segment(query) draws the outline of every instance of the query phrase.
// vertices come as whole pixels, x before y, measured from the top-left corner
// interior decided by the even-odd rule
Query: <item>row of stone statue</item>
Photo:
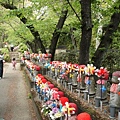
[[[98,71],[92,66],[88,66],[86,70],[84,65],[82,65],[81,69],[80,69],[75,66],[66,66],[66,63],[63,64],[65,65],[53,64],[57,61],[53,61],[51,64],[48,59],[47,60],[42,59],[42,61],[38,60],[37,64],[40,64],[44,69],[43,68],[42,74],[48,75],[50,77],[55,80],[62,85],[67,88],[71,90],[71,92],[76,91],[79,93],[78,95],[80,95],[81,92],[84,93],[84,99],[89,101],[89,97],[92,96],[94,96],[95,100],[95,107],[101,107],[101,111],[102,109],[102,103],[105,101],[107,101],[110,109],[110,117],[113,118],[114,118],[116,113],[116,109],[119,110],[120,108],[120,71],[116,71],[112,73],[112,78],[109,78],[109,73],[105,68],[101,67]],[[83,69],[84,67],[84,71]]]
[[[87,75],[83,73],[81,74],[78,73],[78,71],[73,70],[67,73],[65,68],[62,69],[58,67],[54,68],[56,67],[51,66],[52,67],[48,67],[50,68],[46,70],[49,77],[51,77],[53,79],[57,80],[57,82],[59,82],[67,88],[71,90],[72,91],[79,91],[79,96],[81,91],[82,92],[84,93],[84,99],[89,101],[89,98],[90,96],[94,96],[95,100],[95,106],[97,107],[101,107],[101,111],[102,109],[102,103],[104,103],[104,101],[107,101],[110,109],[110,117],[113,118],[114,118],[116,113],[116,109],[120,109],[120,71],[117,71],[113,72],[111,80],[109,77],[106,73],[99,77],[97,75],[93,74],[91,75],[87,74]],[[110,79],[109,81],[108,83],[108,79]]]

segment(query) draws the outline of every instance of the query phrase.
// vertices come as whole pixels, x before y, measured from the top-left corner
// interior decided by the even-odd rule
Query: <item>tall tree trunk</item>
[[[39,48],[42,53],[46,53],[46,50],[43,44],[38,31],[36,31],[33,25],[28,25],[30,26],[27,26],[31,32],[34,37],[34,41],[32,42],[35,42],[36,46],[36,50],[38,53],[37,49],[39,46]]]
[[[104,55],[109,47],[112,43],[113,39],[112,38],[113,33],[116,32],[117,29],[119,25],[120,21],[120,13],[115,13],[111,16],[111,20],[110,23],[107,28],[105,33],[104,36],[102,36],[100,44],[98,47],[98,48],[94,54],[94,57],[93,55],[92,60],[94,64],[96,67],[100,67],[101,65],[101,63],[103,59]]]
[[[70,34],[72,42],[74,48],[74,52],[77,52],[77,45],[74,35],[73,31],[74,33],[73,28],[74,27],[71,28],[70,26]]]
[[[26,43],[29,47],[33,53],[37,53],[35,43],[28,41]]]
[[[89,60],[89,52],[91,41],[92,31],[92,27],[91,12],[91,0],[81,0],[81,9],[82,23],[82,34],[80,44],[80,48],[79,55],[80,53],[79,58],[80,56],[79,60],[79,64],[88,64]]]
[[[51,61],[55,60],[54,59],[55,52],[57,44],[61,31],[61,30],[63,26],[67,16],[68,10],[63,10],[65,11],[62,11],[60,18],[56,26],[56,28],[53,34],[53,36],[51,42],[49,53],[53,54],[52,55]]]
[[[5,35],[4,31],[2,31],[1,36],[0,48],[3,48],[4,38],[5,40]]]
[[[27,25],[27,27],[31,32],[31,33],[34,37],[34,41],[32,42],[36,42],[37,40],[37,46],[39,46],[39,50],[40,49],[42,53],[46,53],[46,50],[44,46],[40,37],[40,35],[38,31],[36,31],[32,23],[31,25]],[[1,3],[1,4],[4,8],[12,10],[17,9],[17,7],[10,4],[5,3]],[[16,16],[25,24],[27,23],[27,19],[24,17],[22,13],[16,12]]]

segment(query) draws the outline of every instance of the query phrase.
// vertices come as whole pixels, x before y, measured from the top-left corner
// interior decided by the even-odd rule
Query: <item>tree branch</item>
[[[70,0],[67,0],[68,3],[73,11],[80,22],[81,22],[81,19],[80,18],[73,7],[69,1]]]
[[[113,13],[112,17],[111,15],[111,20],[109,25],[107,26],[106,31],[104,35],[103,37],[102,35],[101,41],[95,53],[94,54],[93,58],[92,56],[92,61],[93,61],[95,66],[100,67],[101,63],[102,59],[103,60],[105,52],[106,52],[109,47],[112,43],[113,39],[112,38],[113,33],[116,32],[120,23],[120,13]]]
[[[38,48],[40,49],[42,53],[46,53],[46,50],[43,44],[38,31],[36,31],[32,23],[31,25],[27,25],[27,27],[31,32],[31,33],[34,37],[34,42],[36,42],[36,40],[38,44],[36,44],[40,47]],[[17,9],[17,7],[10,4],[5,3],[1,3],[0,1],[0,3],[4,8],[12,10]],[[24,17],[22,13],[17,12],[16,15],[25,25],[27,23],[27,19]]]

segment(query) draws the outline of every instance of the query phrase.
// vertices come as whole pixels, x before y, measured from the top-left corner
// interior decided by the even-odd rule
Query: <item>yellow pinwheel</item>
[[[42,83],[40,86],[41,89],[44,89],[45,85],[45,84]]]

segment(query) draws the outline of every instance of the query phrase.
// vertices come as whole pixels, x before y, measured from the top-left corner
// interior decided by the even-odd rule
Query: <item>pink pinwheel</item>
[[[55,107],[51,109],[53,110],[52,111],[54,114],[58,112],[59,110],[59,108]]]
[[[97,84],[101,84],[104,85],[105,84],[105,80],[99,80],[98,79]]]

